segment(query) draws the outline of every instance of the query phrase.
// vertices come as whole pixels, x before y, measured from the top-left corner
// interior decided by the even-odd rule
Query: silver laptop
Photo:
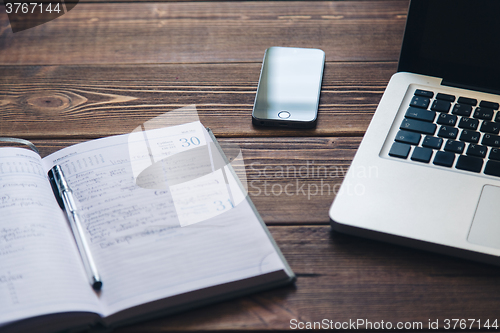
[[[462,257],[494,264],[500,264],[500,57],[500,26],[496,19],[500,11],[500,1],[494,0],[411,0],[397,73],[391,79],[348,172],[329,212],[333,229],[337,231]]]

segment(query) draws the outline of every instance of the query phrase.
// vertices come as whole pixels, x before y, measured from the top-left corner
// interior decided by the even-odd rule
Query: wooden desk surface
[[[334,189],[341,183],[390,77],[395,71],[406,18],[408,0],[378,1],[313,1],[171,2],[86,0],[58,19],[34,28],[13,34],[4,7],[0,8],[0,135],[30,139],[40,147],[43,155],[77,142],[109,135],[127,133],[144,122],[167,111],[195,103],[203,124],[211,128],[220,141],[237,143],[243,150],[252,199],[298,278],[295,285],[281,288],[118,329],[117,333],[212,330],[290,330],[290,320],[347,322],[362,319],[374,322],[408,323],[421,322],[426,329],[430,319],[444,329],[445,319],[477,319],[494,321],[500,314],[500,268],[330,232],[328,209],[334,197]],[[327,59],[320,102],[318,128],[311,130],[263,129],[251,126],[251,112],[264,50],[271,46],[317,47],[325,50]],[[320,166],[329,168],[328,174],[280,173],[280,166],[298,171]],[[304,188],[290,195],[278,191],[288,184]]]

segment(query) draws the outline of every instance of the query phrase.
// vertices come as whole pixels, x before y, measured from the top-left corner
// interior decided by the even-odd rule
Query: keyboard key
[[[472,112],[472,107],[471,105],[463,104],[455,104],[452,111],[452,114],[454,114],[462,116],[469,117]]]
[[[425,136],[422,146],[425,147],[433,149],[440,149],[442,145],[443,141],[443,139],[441,138],[430,136]]]
[[[472,130],[477,130],[479,125],[479,121],[476,119],[464,117],[462,117],[459,123],[458,127],[460,128]]]
[[[430,103],[430,99],[426,97],[414,96],[411,101],[410,104],[412,106],[427,109]]]
[[[464,150],[465,146],[465,143],[463,142],[451,140],[447,140],[447,142],[445,145],[444,150],[447,151],[455,153],[462,154]]]
[[[411,158],[411,160],[427,163],[429,163],[433,153],[432,149],[419,147],[416,147],[413,152]]]
[[[500,112],[497,112],[495,117],[494,120],[496,122],[500,122]]]
[[[429,111],[424,109],[413,107],[409,107],[405,115],[406,118],[416,119],[431,122],[433,122],[436,115],[436,113],[432,111]]]
[[[439,115],[437,121],[438,124],[443,125],[455,126],[458,116],[442,113],[440,114]],[[426,111],[425,109],[424,111]]]
[[[477,104],[477,100],[475,99],[464,97],[459,97],[457,102],[462,104],[466,104],[474,106],[478,105]]]
[[[474,144],[470,144],[467,150],[466,154],[470,156],[474,156],[483,158],[486,156],[487,148],[488,147]]]
[[[395,141],[403,143],[411,144],[412,145],[416,145],[420,142],[421,136],[420,134],[406,131],[402,130],[399,130],[396,136]]]
[[[491,161],[491,160],[486,163],[486,165],[484,171],[485,174],[495,176],[500,177],[500,162],[496,161]]]
[[[491,149],[491,150],[488,158],[492,160],[500,161],[500,149],[494,148]]]
[[[473,117],[479,119],[487,120],[491,120],[493,118],[494,110],[490,108],[481,107],[477,107],[474,112]]]
[[[481,171],[483,163],[483,159],[475,157],[463,155],[459,156],[459,157],[455,167],[458,169],[463,170],[470,171],[478,173]]]
[[[407,158],[411,148],[411,146],[406,144],[395,142],[392,146],[390,150],[389,155],[395,157],[402,158],[406,159]]]
[[[434,100],[434,101],[431,106],[431,110],[435,111],[448,113],[451,107],[451,102],[447,101],[439,100]]]
[[[493,134],[499,134],[500,130],[500,124],[494,122],[484,121],[481,126],[480,131],[483,132]]]
[[[451,102],[454,102],[455,100],[455,96],[441,93],[439,93],[436,95],[436,99],[443,100]]]
[[[435,94],[431,91],[429,91],[417,89],[414,94],[415,95],[425,97],[432,98],[434,95]]]
[[[486,101],[481,101],[479,105],[480,107],[484,107],[491,108],[495,110],[498,110],[499,108],[499,103]]]
[[[500,148],[500,136],[488,134],[485,134],[483,137],[481,144],[484,145],[498,148],[499,146]]]
[[[441,166],[450,167],[452,166],[455,159],[455,154],[450,152],[448,152],[438,151],[435,156],[433,162],[433,164]]]
[[[416,132],[424,134],[428,134],[432,135],[435,133],[437,126],[435,124],[418,120],[410,119],[404,119],[400,127],[400,129]]]
[[[467,130],[463,130],[460,136],[460,140],[463,141],[471,143],[477,143],[479,142],[480,134],[479,132]]]
[[[458,133],[458,129],[453,127],[445,126],[441,126],[439,130],[438,135],[440,137],[452,139],[454,139],[456,138]]]

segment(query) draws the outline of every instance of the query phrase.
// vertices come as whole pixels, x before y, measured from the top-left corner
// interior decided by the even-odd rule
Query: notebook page
[[[82,311],[99,312],[99,303],[88,282],[65,218],[54,197],[48,180],[42,166],[40,156],[30,150],[19,148],[0,148],[0,310],[0,324],[38,315],[69,311]]]
[[[210,146],[211,138],[199,122],[188,124],[179,132],[177,127],[143,133],[111,137],[69,147],[49,156],[44,160],[48,169],[55,163],[60,163],[81,207],[82,218],[103,283],[100,299],[107,308],[108,315],[133,306],[190,291],[284,269],[283,264],[243,194],[227,166],[218,168],[214,162],[214,145]],[[162,155],[171,157],[182,156],[178,159],[157,168],[158,157]],[[197,159],[190,155],[203,145],[206,149]],[[140,145],[146,145],[148,153],[141,155]],[[158,184],[159,173],[164,170],[164,177]],[[195,138],[188,147],[185,138]],[[180,159],[185,162],[179,167]],[[181,168],[190,172],[180,172]]]

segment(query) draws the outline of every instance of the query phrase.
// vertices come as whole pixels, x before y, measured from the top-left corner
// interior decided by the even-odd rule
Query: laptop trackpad
[[[471,243],[500,249],[500,187],[489,185],[484,185],[475,213],[470,231],[467,240]]]

